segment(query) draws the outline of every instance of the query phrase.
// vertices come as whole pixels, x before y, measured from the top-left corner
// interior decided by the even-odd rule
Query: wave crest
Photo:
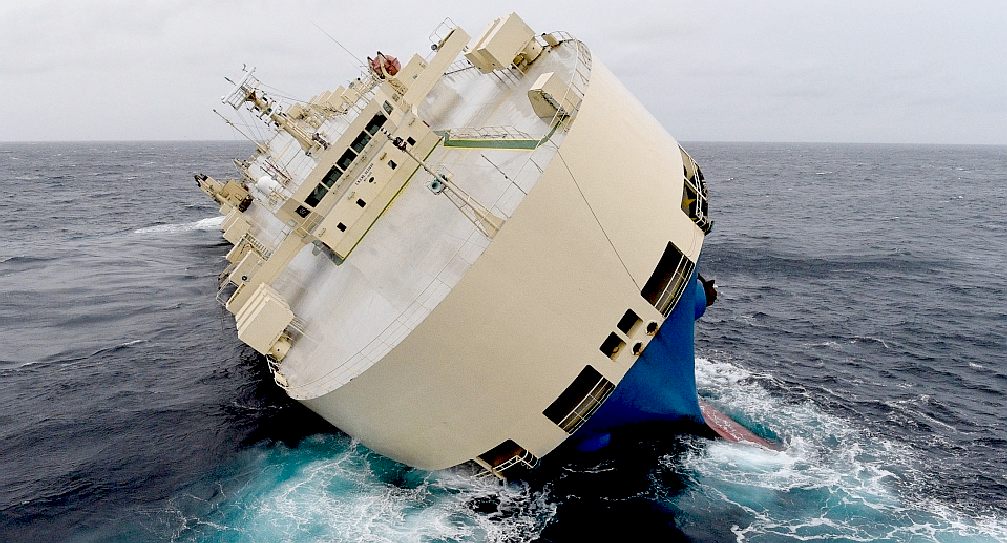
[[[136,234],[169,233],[175,233],[192,231],[197,230],[211,230],[220,228],[224,220],[224,216],[214,216],[187,223],[175,223],[154,225],[140,228],[133,231]]]
[[[686,493],[672,498],[689,518],[732,518],[731,531],[738,541],[754,542],[763,541],[837,539],[859,541],[887,540],[962,541],[1007,540],[1007,520],[989,510],[964,511],[935,499],[927,490],[932,483],[922,459],[910,445],[888,441],[858,425],[824,411],[810,401],[782,402],[763,386],[773,376],[754,374],[730,363],[697,359],[697,379],[700,389],[721,410],[752,425],[770,428],[784,434],[788,447],[782,451],[771,451],[745,444],[717,442],[690,450],[683,458],[665,458],[663,468],[678,472],[690,481]]]

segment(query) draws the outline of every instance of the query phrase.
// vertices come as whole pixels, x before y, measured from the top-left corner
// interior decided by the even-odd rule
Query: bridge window
[[[356,155],[352,150],[348,150],[343,153],[343,155],[337,160],[336,164],[344,171],[348,170],[350,166],[355,159]]]
[[[366,126],[365,130],[368,134],[373,135],[382,127],[386,120],[385,116],[379,113],[373,116]]]
[[[306,204],[314,208],[328,192],[328,187],[323,183],[319,183],[311,193],[307,197],[305,200]]]
[[[323,179],[322,183],[331,188],[335,182],[339,179],[343,172],[337,166],[333,166]]]
[[[353,141],[350,146],[351,149],[358,154],[361,154],[372,136],[365,131],[362,131]]]

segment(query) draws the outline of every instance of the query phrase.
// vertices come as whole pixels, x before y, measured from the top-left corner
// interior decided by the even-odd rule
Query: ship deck
[[[309,244],[272,284],[285,298],[297,317],[300,333],[280,367],[290,395],[297,399],[311,399],[341,386],[370,367],[404,339],[448,294],[491,242],[446,196],[435,194],[426,186],[433,177],[419,169],[345,262],[337,265]],[[556,119],[540,119],[531,107],[527,92],[540,74],[553,72],[571,79],[583,68],[586,51],[581,43],[568,39],[555,48],[547,48],[524,75],[516,71],[482,74],[462,60],[454,64],[417,108],[419,114],[436,132],[448,134],[425,160],[436,172],[448,174],[454,183],[495,215],[505,220],[511,216],[553,158],[568,128]],[[282,238],[284,226],[258,200],[248,211],[258,237],[268,245]]]

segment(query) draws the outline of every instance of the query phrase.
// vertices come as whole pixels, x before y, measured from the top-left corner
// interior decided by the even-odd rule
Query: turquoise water
[[[701,360],[698,364],[698,378],[705,396],[721,409],[754,428],[763,427],[785,429],[787,447],[779,452],[748,445],[718,442],[694,446],[684,458],[667,459],[661,467],[684,475],[689,482],[686,492],[669,498],[684,519],[722,519],[738,541],[763,542],[790,540],[865,541],[1007,541],[1007,523],[1001,515],[982,512],[983,508],[956,508],[926,495],[931,481],[926,458],[909,445],[892,442],[850,421],[828,414],[809,401],[783,401],[769,393],[762,383],[774,381],[771,375],[753,373],[727,362]]]
[[[532,492],[526,484],[501,485],[494,479],[477,479],[468,473],[448,471],[433,473],[410,469],[371,452],[344,435],[311,435],[295,448],[278,446],[250,451],[240,459],[238,474],[221,478],[223,487],[241,479],[242,485],[207,497],[188,495],[175,496],[175,510],[178,520],[174,541],[270,542],[277,541],[497,541],[520,540],[539,531],[555,510],[546,493]],[[482,499],[492,502],[496,511],[491,514],[478,513],[473,506]]]
[[[681,534],[694,540],[781,541],[909,541],[974,542],[1007,540],[1007,526],[1002,517],[966,511],[901,489],[927,483],[926,463],[909,447],[889,442],[805,401],[780,402],[761,385],[773,377],[753,374],[730,363],[700,359],[697,374],[706,399],[754,427],[787,428],[787,449],[777,452],[749,445],[686,439],[686,453],[663,457],[653,469],[652,484],[638,490],[638,496],[667,507],[675,516]],[[241,458],[239,474],[220,477],[224,487],[241,478],[241,486],[206,497],[184,494],[174,497],[178,522],[175,541],[291,542],[312,541],[527,541],[543,535],[564,498],[552,494],[552,487],[513,482],[506,486],[456,470],[432,473],[409,469],[371,452],[343,435],[312,435],[294,449],[281,445],[249,451]],[[687,481],[682,492],[668,493],[661,483],[669,474]],[[617,463],[602,463],[600,469],[615,469]]]

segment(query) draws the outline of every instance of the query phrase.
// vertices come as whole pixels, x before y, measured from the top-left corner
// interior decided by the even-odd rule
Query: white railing
[[[464,128],[452,129],[447,132],[449,137],[453,139],[534,139],[530,134],[521,131],[512,126],[496,126],[494,127],[470,128]]]
[[[436,47],[440,45],[458,26],[450,17],[447,17],[432,30],[428,37],[429,40],[432,46],[432,50],[436,53]]]
[[[510,469],[520,465],[530,469],[536,468],[540,461],[535,455],[527,451],[522,451],[524,452],[515,455],[501,464],[493,467],[493,470],[498,477]]]
[[[613,384],[605,378],[601,378],[592,389],[572,411],[562,419],[559,425],[565,432],[572,434],[584,424],[597,410],[601,405],[609,396],[615,388]]]
[[[475,68],[467,58],[461,58],[453,63],[445,70],[444,75],[449,75],[468,70]]]
[[[674,271],[670,280],[654,305],[666,318],[675,307],[691,277],[695,264],[686,257],[682,256]]]

